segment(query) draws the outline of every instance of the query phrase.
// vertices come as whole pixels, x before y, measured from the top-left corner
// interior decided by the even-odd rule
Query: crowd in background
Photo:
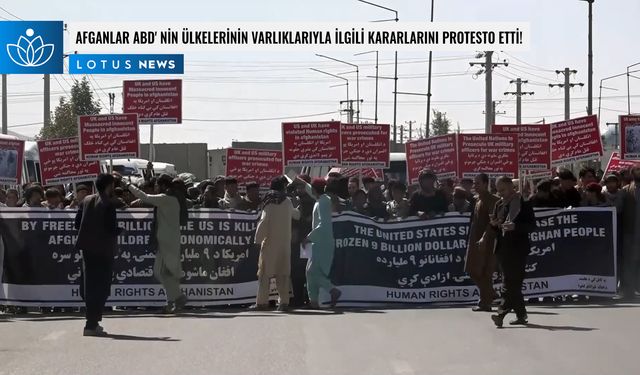
[[[517,191],[535,207],[565,208],[570,207],[615,207],[617,211],[618,275],[630,272],[636,273],[637,264],[632,266],[624,264],[631,262],[637,263],[637,259],[625,259],[625,248],[639,233],[640,216],[636,185],[640,183],[640,167],[604,176],[603,172],[586,167],[581,169],[577,178],[570,170],[562,169],[551,179],[523,181],[514,180]],[[418,183],[409,185],[397,180],[383,181],[368,177],[353,177],[348,180],[348,191],[340,201],[339,211],[352,211],[379,220],[400,220],[410,217],[433,218],[449,212],[472,213],[477,200],[473,179],[439,179],[435,173],[424,169],[420,174]],[[196,183],[190,179],[174,178],[174,190],[184,197],[188,209],[211,208],[250,211],[261,210],[263,203],[264,189],[257,183],[244,184],[242,193],[237,179],[229,176],[219,176]],[[7,207],[43,207],[51,209],[77,209],[78,203],[94,190],[90,184],[80,184],[68,195],[64,196],[65,186],[43,188],[39,183],[23,186],[23,195],[14,189],[0,190],[0,204]],[[299,260],[299,244],[311,230],[311,219],[315,199],[309,195],[300,181],[304,181],[318,188],[323,179],[312,180],[308,175],[301,175],[287,187],[286,192],[293,204],[300,212],[300,220],[292,222],[292,288],[304,289],[295,279],[304,280],[304,261]],[[153,207],[134,196],[126,187],[128,182],[114,171],[116,179],[115,196],[121,208]],[[157,179],[149,173],[136,186],[147,195],[159,193]],[[491,194],[497,193],[493,180],[490,185]],[[328,177],[341,177],[337,172]],[[302,301],[291,301],[294,305]]]

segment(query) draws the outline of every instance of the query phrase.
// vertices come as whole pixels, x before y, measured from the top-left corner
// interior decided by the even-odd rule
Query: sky
[[[336,74],[352,70],[347,66],[317,57],[313,52],[201,52],[185,54],[185,74],[179,77],[167,76],[158,78],[183,78],[183,124],[155,126],[154,143],[178,143],[207,142],[210,149],[229,147],[232,141],[281,141],[281,121],[316,121],[341,119],[339,100],[345,100],[345,87],[329,87],[342,82],[310,70],[311,66]],[[578,71],[570,80],[586,84],[571,90],[571,117],[587,115],[587,63],[588,7],[586,2],[577,0],[435,0],[434,20],[454,22],[529,21],[531,30],[531,47],[529,51],[508,53],[496,51],[493,60],[510,63],[494,70],[493,99],[500,101],[496,123],[515,124],[515,97],[502,95],[507,91],[516,91],[510,80],[521,78],[530,81],[522,89],[536,94],[523,98],[522,111],[523,123],[561,121],[564,117],[564,94],[561,88],[549,88],[547,84],[563,82],[563,75],[554,73],[567,67]],[[25,0],[8,2],[0,0],[0,16],[8,19],[61,20],[68,22],[93,21],[180,21],[359,22],[389,18],[391,13],[354,0],[301,1],[297,0],[190,0],[178,1],[156,0],[112,0],[108,2],[89,0]],[[451,122],[465,133],[478,133],[484,130],[484,75],[476,76],[478,68],[469,66],[479,52],[433,52],[432,108],[446,113]],[[596,0],[593,7],[594,50],[593,107],[597,115],[600,79],[625,72],[627,66],[640,62],[640,53],[637,48],[637,31],[632,29],[640,17],[640,0]],[[8,117],[10,130],[29,136],[37,135],[43,121],[42,76],[12,74],[8,79]],[[398,91],[423,93],[427,91],[428,53],[399,52],[398,57]],[[360,50],[327,54],[360,66],[361,118],[374,119],[375,79],[366,77],[375,75],[375,54],[355,56]],[[627,113],[627,83],[625,77],[604,81],[600,130],[605,131],[607,122],[617,122],[618,115]],[[414,122],[412,137],[418,137],[417,126],[423,127],[426,119],[426,97],[398,95],[397,126]],[[93,75],[89,79],[102,105],[104,113],[108,113],[108,93],[117,93],[115,112],[120,112],[122,79],[147,79],[151,76],[125,76]],[[375,0],[380,4],[398,11],[400,21],[429,21],[431,2],[424,0]],[[393,123],[393,81],[380,79],[379,84],[378,123]],[[61,96],[66,96],[74,79],[82,77],[66,75],[51,76],[52,111]],[[394,75],[393,52],[379,54],[379,75],[390,77]],[[631,78],[631,112],[640,112],[640,79]],[[350,98],[356,98],[355,74],[345,74],[350,81]],[[141,126],[141,142],[148,143],[149,126]]]

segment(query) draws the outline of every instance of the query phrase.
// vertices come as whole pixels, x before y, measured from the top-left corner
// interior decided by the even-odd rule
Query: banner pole
[[[154,126],[153,121],[150,125],[150,134],[149,153],[149,160],[150,162],[154,162],[154,154],[153,150],[154,146],[153,139],[154,141]]]

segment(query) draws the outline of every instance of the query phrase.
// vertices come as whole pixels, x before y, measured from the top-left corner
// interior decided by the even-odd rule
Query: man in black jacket
[[[122,230],[117,226],[116,213],[116,205],[113,196],[115,185],[115,180],[113,176],[108,174],[100,174],[95,182],[98,193],[87,197],[80,203],[78,212],[75,219],[75,226],[78,231],[76,250],[81,251],[83,258],[83,265],[80,292],[86,304],[86,323],[83,334],[85,336],[103,336],[107,334],[99,324],[105,304],[110,294],[114,257],[117,245],[117,238]]]
[[[534,212],[530,202],[524,200],[522,196],[516,192],[511,178],[503,176],[499,178],[496,184],[498,194],[501,198],[496,204],[490,223],[496,234],[496,242],[495,253],[502,273],[503,289],[503,302],[499,308],[498,314],[490,316],[497,327],[502,327],[504,318],[511,310],[515,311],[517,318],[509,324],[527,324],[527,314],[522,291],[522,287],[525,276],[526,260],[530,250],[529,233],[535,229],[536,225]]]

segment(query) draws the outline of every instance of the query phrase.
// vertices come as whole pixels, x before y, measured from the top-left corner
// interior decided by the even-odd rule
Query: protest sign
[[[112,115],[98,115],[78,116],[78,120],[80,147],[80,160],[87,161],[91,161],[105,159],[139,157],[139,138],[137,114],[114,114]]]

